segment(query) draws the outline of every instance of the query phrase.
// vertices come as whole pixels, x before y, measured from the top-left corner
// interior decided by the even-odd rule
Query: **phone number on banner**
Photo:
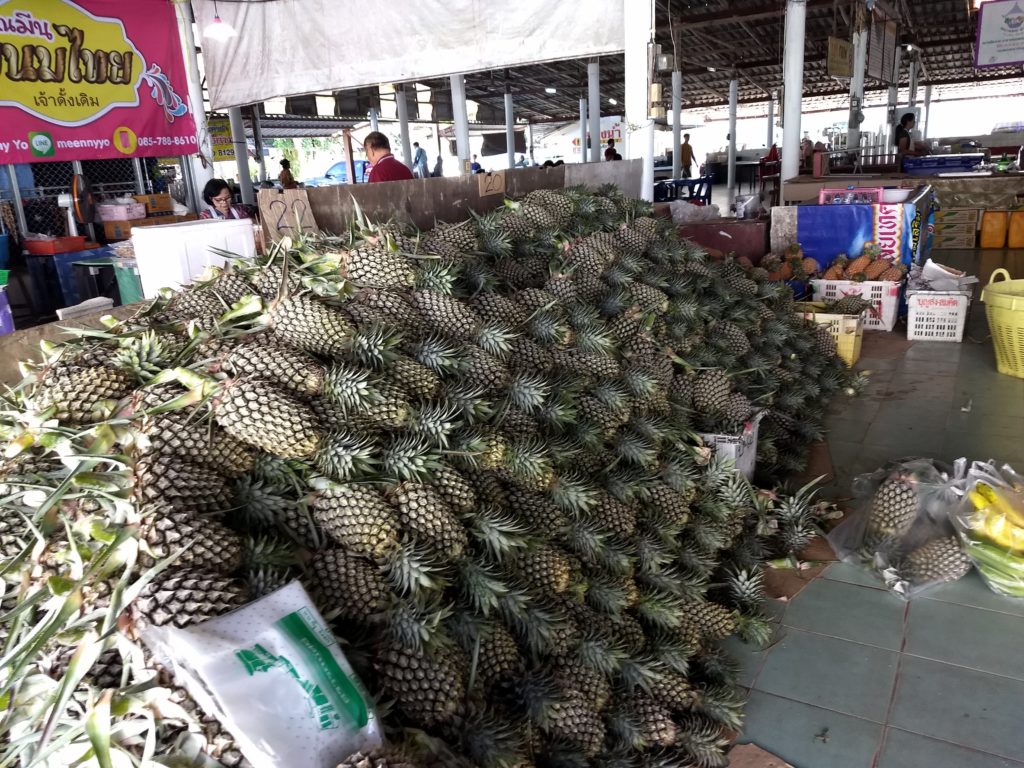
[[[183,137],[179,136],[170,137],[166,136],[160,136],[154,137],[142,136],[138,138],[138,146],[142,147],[163,146],[195,146],[197,143],[196,137],[192,136]]]

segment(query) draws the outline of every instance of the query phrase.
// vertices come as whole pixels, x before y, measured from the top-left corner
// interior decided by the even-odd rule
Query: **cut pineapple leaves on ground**
[[[360,220],[345,237],[310,236],[280,244],[258,263],[236,262],[177,293],[167,292],[128,320],[51,345],[3,400],[4,461],[0,464],[2,585],[0,690],[4,764],[65,765],[79,760],[138,764],[156,756],[165,764],[245,765],[232,736],[188,697],[137,641],[147,626],[194,625],[301,578],[382,712],[394,751],[352,756],[342,765],[609,766],[719,766],[743,715],[736,665],[719,644],[731,635],[766,643],[772,629],[763,605],[762,563],[800,551],[815,533],[818,511],[811,487],[787,491],[780,486],[804,470],[810,443],[821,438],[828,401],[861,385],[794,309],[790,289],[732,260],[712,261],[642,203],[610,189],[540,190],[487,214],[420,234]],[[701,443],[699,433],[737,434],[761,411],[756,485]]]

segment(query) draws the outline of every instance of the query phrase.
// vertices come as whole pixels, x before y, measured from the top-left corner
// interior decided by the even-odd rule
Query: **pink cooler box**
[[[105,203],[97,205],[97,211],[99,220],[104,222],[111,221],[125,221],[141,219],[146,217],[146,209],[144,204],[140,203],[122,204]]]

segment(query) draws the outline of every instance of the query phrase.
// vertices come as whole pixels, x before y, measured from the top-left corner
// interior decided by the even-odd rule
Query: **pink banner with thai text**
[[[197,149],[196,128],[187,97],[187,83],[174,6],[167,0],[0,0],[0,164],[193,154]]]

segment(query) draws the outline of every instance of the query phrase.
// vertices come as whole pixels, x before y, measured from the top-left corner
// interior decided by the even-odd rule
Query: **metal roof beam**
[[[719,11],[710,13],[694,15],[679,14],[674,21],[683,29],[688,29],[711,26],[720,26],[741,21],[757,21],[781,17],[785,15],[785,9],[777,4],[766,5],[760,7],[737,11]],[[807,0],[807,11],[813,11],[833,8],[833,0]]]

